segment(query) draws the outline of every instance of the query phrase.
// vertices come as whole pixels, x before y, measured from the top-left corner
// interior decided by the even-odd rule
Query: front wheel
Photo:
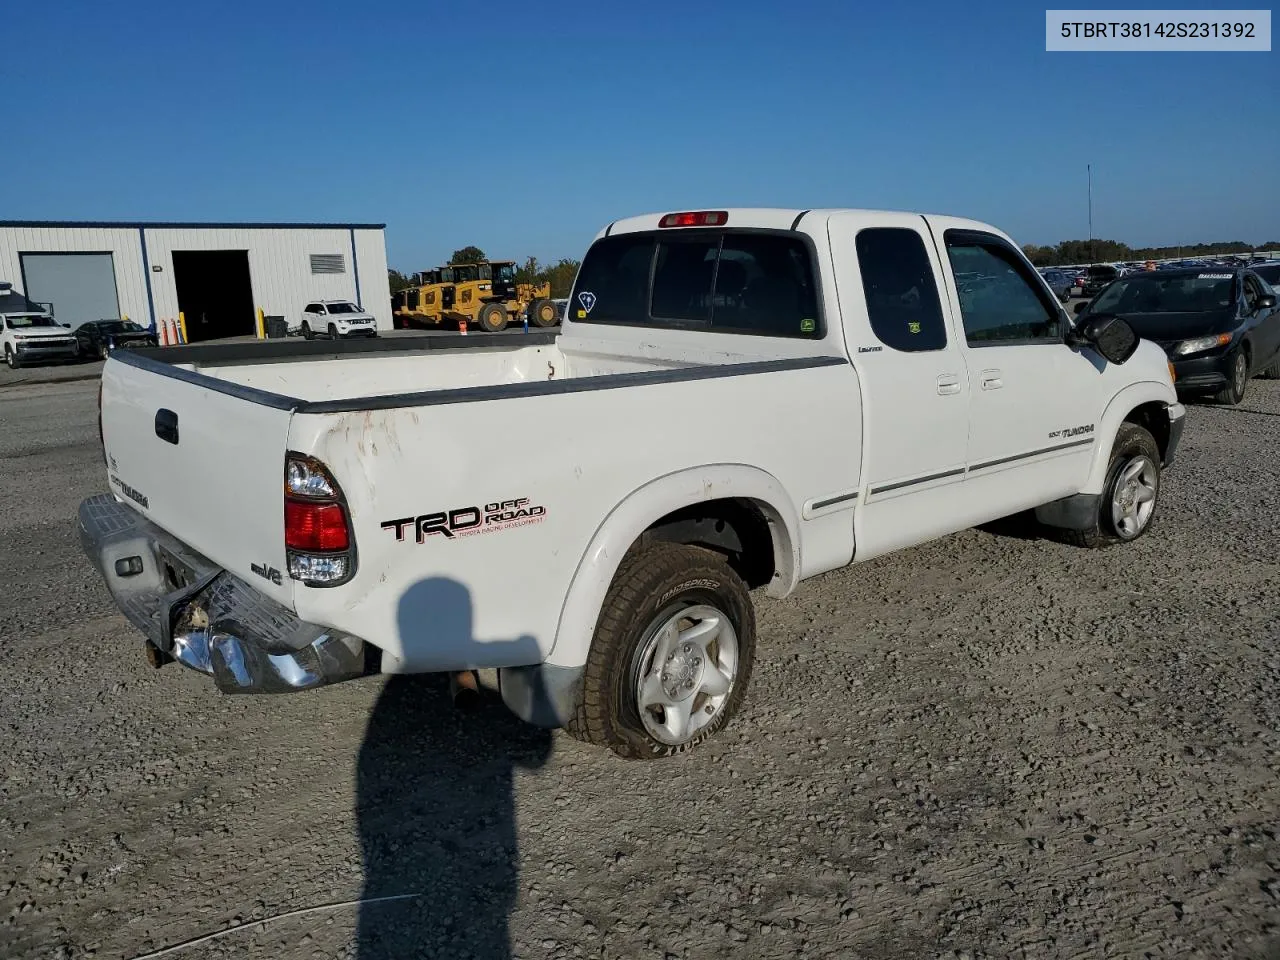
[[[717,733],[739,709],[750,679],[755,651],[755,615],[745,583],[718,554],[704,548],[659,542],[632,552],[619,568],[602,607],[584,673],[581,703],[566,729],[577,738],[605,746],[625,759],[648,759],[685,752]]]
[[[6,343],[5,348],[5,362],[10,369],[15,370],[19,368],[19,362],[17,357],[10,346]]]
[[[1094,549],[1137,540],[1149,530],[1155,515],[1161,484],[1161,455],[1153,437],[1145,428],[1127,422],[1122,424],[1114,444],[1102,493],[1091,527],[1083,530],[1060,530],[1055,532],[1064,540],[1078,546]]]
[[[337,341],[339,338],[338,330],[335,323],[329,323],[327,330],[329,339]]]
[[[1218,403],[1235,406],[1241,403],[1245,396],[1248,384],[1248,359],[1243,349],[1236,352],[1232,361],[1228,384],[1213,397]]]

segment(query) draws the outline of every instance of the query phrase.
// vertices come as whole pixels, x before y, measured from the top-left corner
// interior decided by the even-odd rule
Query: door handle
[[[958,377],[954,375],[944,374],[937,377],[937,393],[940,395],[951,395],[958,394],[961,389]]]
[[[1003,384],[1001,371],[993,369],[982,371],[980,377],[980,381],[982,389],[987,390],[1001,389]]]

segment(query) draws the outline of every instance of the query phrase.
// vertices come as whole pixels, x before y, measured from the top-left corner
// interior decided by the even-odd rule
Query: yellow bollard
[[[257,321],[257,339],[265,339],[265,329],[264,312],[262,308],[258,308],[256,313]]]
[[[184,312],[180,312],[178,316],[179,342],[183,344],[187,343],[187,331]]]

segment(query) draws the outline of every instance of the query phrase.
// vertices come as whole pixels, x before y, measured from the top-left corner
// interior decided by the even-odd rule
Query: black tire
[[[546,299],[533,301],[528,307],[530,319],[539,327],[548,327],[555,326],[559,321],[559,312],[554,302]]]
[[[1263,369],[1261,376],[1266,379],[1280,380],[1280,358],[1279,358]]]
[[[1234,354],[1227,386],[1215,394],[1213,398],[1217,403],[1234,406],[1242,402],[1247,391],[1248,379],[1248,357],[1242,348]]]
[[[12,350],[10,346],[6,344],[5,347],[5,362],[9,368],[15,370],[19,368],[20,363],[16,355]]]
[[[1092,526],[1084,530],[1053,529],[1052,533],[1058,540],[1083,548],[1096,549],[1136,540],[1148,533],[1156,519],[1161,485],[1161,457],[1155,439],[1145,428],[1125,421],[1121,426],[1112,449],[1107,474]],[[1124,536],[1112,520],[1112,507],[1122,471],[1139,456],[1145,456],[1155,466],[1155,498],[1151,515],[1136,535]]]
[[[329,323],[327,328],[328,338],[335,341],[339,339],[339,336],[336,324],[332,323]]]
[[[98,353],[99,359],[106,361],[109,357],[109,350],[106,344],[99,344]]]
[[[301,325],[301,333],[304,339],[305,340],[309,341],[313,339],[314,335],[307,321],[303,321]]]
[[[507,311],[504,304],[494,302],[486,304],[481,308],[477,318],[478,325],[487,332],[499,332],[507,327],[508,319]]]
[[[623,561],[604,599],[584,673],[581,697],[576,713],[566,727],[571,736],[605,747],[624,759],[651,759],[686,752],[719,732],[737,712],[744,698],[752,672],[756,638],[754,611],[746,585],[718,553],[698,547],[660,542],[634,549]],[[710,604],[727,616],[737,636],[737,665],[734,680],[717,714],[682,744],[665,744],[646,731],[635,692],[637,660],[658,625],[678,611],[698,604]]]

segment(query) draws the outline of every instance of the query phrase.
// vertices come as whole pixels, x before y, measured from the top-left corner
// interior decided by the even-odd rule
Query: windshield
[[[46,316],[12,316],[5,319],[9,329],[23,329],[37,327],[54,327],[58,325],[52,317]]]
[[[1145,273],[1118,280],[1106,289],[1090,307],[1090,313],[1142,313],[1209,312],[1228,308],[1234,301],[1234,275],[1229,273],[1209,273],[1163,276],[1153,273]]]
[[[336,302],[327,304],[327,309],[329,314],[343,314],[356,313],[360,312],[356,306],[348,302]]]
[[[505,281],[509,282],[515,279],[515,267],[511,264],[506,264],[497,267],[497,279],[501,281]]]

